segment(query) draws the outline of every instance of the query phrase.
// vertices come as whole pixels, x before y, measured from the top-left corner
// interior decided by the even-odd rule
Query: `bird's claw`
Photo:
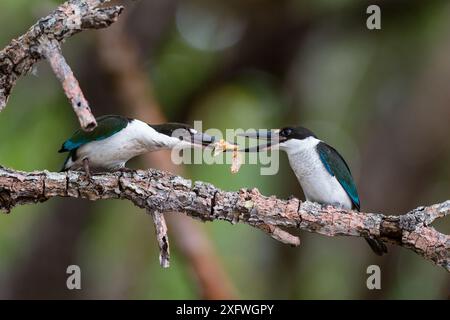
[[[86,157],[84,160],[83,158],[83,168],[85,172],[87,178],[89,182],[93,182],[92,176],[89,165],[89,161]]]

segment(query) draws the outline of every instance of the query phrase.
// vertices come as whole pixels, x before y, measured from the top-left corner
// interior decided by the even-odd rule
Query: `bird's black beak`
[[[260,129],[253,132],[249,132],[241,134],[236,134],[239,136],[261,140],[267,141],[266,144],[263,144],[252,147],[238,150],[244,152],[258,152],[270,149],[277,145],[281,142],[285,141],[285,139],[279,135],[280,130],[278,129],[266,130],[268,129]]]
[[[207,135],[207,134],[199,132],[199,133],[192,134],[191,137],[190,135],[191,140],[190,142],[194,145],[198,146],[205,147],[215,142],[216,141],[215,137]]]

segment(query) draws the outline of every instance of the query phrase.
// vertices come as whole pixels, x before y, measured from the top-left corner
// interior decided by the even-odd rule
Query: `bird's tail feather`
[[[371,248],[374,252],[376,254],[380,256],[381,256],[386,253],[387,253],[387,248],[385,244],[381,240],[369,237],[365,237],[365,239]]]

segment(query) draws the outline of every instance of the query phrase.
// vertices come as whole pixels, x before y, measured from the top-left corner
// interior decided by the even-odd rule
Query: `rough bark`
[[[97,7],[109,0],[69,0],[61,5],[49,15],[41,19],[35,24],[23,35],[15,39],[0,52],[0,111],[5,107],[12,90],[17,81],[20,77],[29,73],[37,62],[44,58],[48,59],[53,69],[62,82],[66,94],[71,102],[80,122],[81,127],[86,130],[92,130],[96,125],[95,119],[91,112],[87,102],[84,98],[78,84],[69,67],[62,57],[60,50],[60,43],[71,36],[83,30],[104,28],[116,21],[123,9],[121,6],[103,7]]]
[[[450,236],[440,233],[430,226],[433,221],[450,214],[450,201],[426,207],[420,207],[400,216],[389,216],[378,213],[367,213],[345,210],[329,206],[323,206],[309,202],[302,202],[294,198],[286,200],[263,196],[255,189],[250,190],[242,189],[237,192],[229,192],[221,190],[208,183],[191,181],[175,175],[155,170],[98,174],[88,179],[84,173],[71,171],[62,173],[55,173],[46,171],[22,172],[0,167],[0,209],[9,212],[14,206],[45,201],[53,197],[65,197],[84,198],[94,201],[104,199],[127,199],[137,206],[151,212],[157,211],[161,213],[174,212],[181,212],[193,218],[203,221],[225,220],[234,223],[244,223],[254,226],[264,224],[276,227],[295,228],[328,236],[374,236],[392,244],[398,245],[413,251],[450,272]]]
[[[168,268],[170,265],[170,255],[169,242],[167,232],[168,230],[166,221],[163,214],[156,210],[149,212],[152,217],[154,223],[156,236],[158,244],[160,250],[160,254],[159,258],[160,264],[163,268]]]

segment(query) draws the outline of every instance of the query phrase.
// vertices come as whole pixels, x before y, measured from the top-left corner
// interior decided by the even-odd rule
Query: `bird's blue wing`
[[[73,136],[64,142],[61,148],[58,152],[66,152],[74,150],[85,144],[89,142],[102,140],[107,138],[111,136],[125,128],[129,124],[130,119],[121,116],[113,115],[108,115],[96,118],[98,126],[91,132],[86,132],[81,130],[77,130],[73,135]]]
[[[356,186],[352,177],[351,172],[347,164],[341,155],[332,147],[322,142],[320,142],[316,147],[320,158],[327,171],[333,176],[335,176],[338,181],[344,189],[350,198],[355,208],[359,210],[360,208],[360,201]]]

